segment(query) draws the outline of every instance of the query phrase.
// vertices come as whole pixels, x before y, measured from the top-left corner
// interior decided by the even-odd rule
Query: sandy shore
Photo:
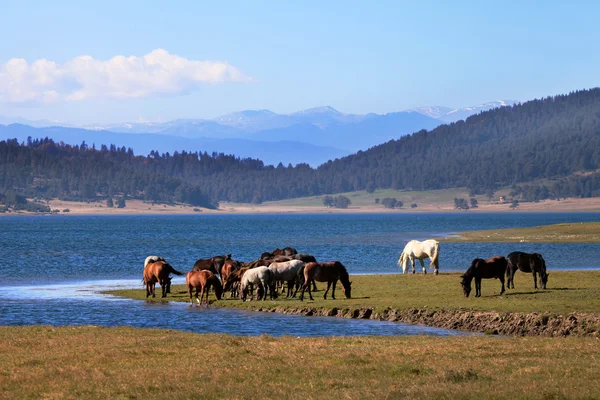
[[[536,203],[522,203],[517,210],[510,209],[507,203],[480,203],[478,208],[465,211],[455,211],[453,203],[420,203],[418,208],[412,209],[405,207],[398,209],[388,210],[379,205],[351,206],[347,209],[326,208],[322,206],[286,206],[266,203],[262,204],[222,203],[218,210],[195,207],[181,204],[169,205],[147,203],[141,200],[128,200],[125,208],[108,208],[105,201],[97,202],[79,202],[56,200],[52,200],[47,203],[52,210],[59,210],[59,215],[159,215],[204,214],[271,214],[294,213],[302,214],[329,213],[351,214],[356,213],[412,213],[435,212],[585,212],[600,211],[600,198],[590,198],[584,199],[574,198],[557,201],[553,200],[547,200]],[[0,214],[1,215],[33,215],[33,213],[19,212]]]

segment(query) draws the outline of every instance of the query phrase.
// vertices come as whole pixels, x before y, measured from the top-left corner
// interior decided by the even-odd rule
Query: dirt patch
[[[369,308],[353,309],[340,309],[336,308],[328,309],[310,307],[294,308],[278,306],[274,307],[258,307],[255,311],[272,312],[308,316],[327,316],[360,319],[370,319],[404,323],[473,332],[515,336],[539,336],[550,337],[583,336],[600,338],[600,314],[574,313],[566,315],[556,315],[541,313],[514,313],[482,312],[467,310],[438,310],[432,311],[420,309],[399,310],[389,309],[380,312]]]

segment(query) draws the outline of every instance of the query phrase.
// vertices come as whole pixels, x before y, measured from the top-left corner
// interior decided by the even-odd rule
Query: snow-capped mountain
[[[429,106],[414,108],[408,111],[414,111],[419,113],[439,120],[448,123],[450,123],[465,119],[481,112],[496,108],[507,106],[511,106],[517,103],[519,101],[509,100],[496,100],[476,105],[457,109],[440,106]]]
[[[419,107],[408,110],[408,111],[412,111],[417,112],[423,115],[429,116],[429,117],[438,119],[454,110],[448,107],[440,106],[425,106],[423,107]]]

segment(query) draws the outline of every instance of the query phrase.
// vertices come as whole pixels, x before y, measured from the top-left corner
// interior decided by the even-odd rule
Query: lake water
[[[492,214],[470,213],[426,214],[408,214],[230,215],[152,216],[52,216],[0,218],[0,245],[4,253],[4,285],[0,295],[0,325],[48,324],[53,325],[93,324],[106,326],[125,325],[179,329],[197,332],[225,332],[238,334],[341,335],[453,334],[449,331],[389,323],[328,318],[310,318],[230,310],[192,309],[183,304],[160,304],[118,299],[97,295],[98,291],[112,286],[141,287],[143,261],[147,255],[162,255],[179,271],[188,271],[196,259],[230,252],[235,259],[246,261],[255,259],[263,252],[279,247],[292,246],[323,261],[338,260],[345,264],[351,274],[398,273],[397,258],[407,240],[435,237],[458,231],[533,226],[565,222],[600,221],[600,213],[506,213]],[[515,250],[543,253],[549,270],[568,269],[600,269],[600,244],[573,243],[442,243],[441,248],[440,271],[465,271],[473,258],[507,254]],[[173,283],[184,282],[178,276]]]

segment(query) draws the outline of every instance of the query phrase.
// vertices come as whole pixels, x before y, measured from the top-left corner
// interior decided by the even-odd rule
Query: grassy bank
[[[323,290],[314,293],[315,302],[308,300],[307,294],[304,302],[294,299],[282,298],[276,301],[243,301],[229,298],[213,303],[217,306],[250,309],[281,306],[288,307],[313,307],[329,309],[350,309],[369,308],[379,312],[388,309],[404,310],[415,309],[441,310],[466,309],[480,311],[565,314],[573,312],[600,313],[600,271],[584,271],[562,272],[551,271],[547,290],[534,290],[532,275],[519,272],[515,275],[515,289],[507,290],[504,295],[498,296],[500,289],[500,281],[493,279],[482,281],[482,298],[464,298],[458,273],[443,273],[437,276],[417,274],[413,275],[374,275],[352,276],[352,299],[345,298],[338,283],[336,300],[322,300]],[[135,299],[145,299],[145,291],[140,285],[140,289],[112,291],[108,293]],[[189,301],[184,286],[175,285],[167,301]],[[323,289],[325,284],[320,284],[318,288]],[[215,299],[211,293],[211,300]]]
[[[350,338],[236,337],[225,335],[201,335],[174,331],[147,329],[83,327],[0,327],[0,398],[121,398],[125,399],[184,398],[315,398],[413,398],[474,399],[489,398],[504,399],[597,398],[600,394],[600,371],[597,367],[597,340],[580,338],[557,339],[535,338],[453,337],[370,337]]]
[[[518,228],[461,232],[454,236],[446,238],[440,239],[440,241],[453,242],[594,242],[596,243],[600,242],[600,222],[590,222],[588,223],[568,223],[534,227],[532,228]]]

